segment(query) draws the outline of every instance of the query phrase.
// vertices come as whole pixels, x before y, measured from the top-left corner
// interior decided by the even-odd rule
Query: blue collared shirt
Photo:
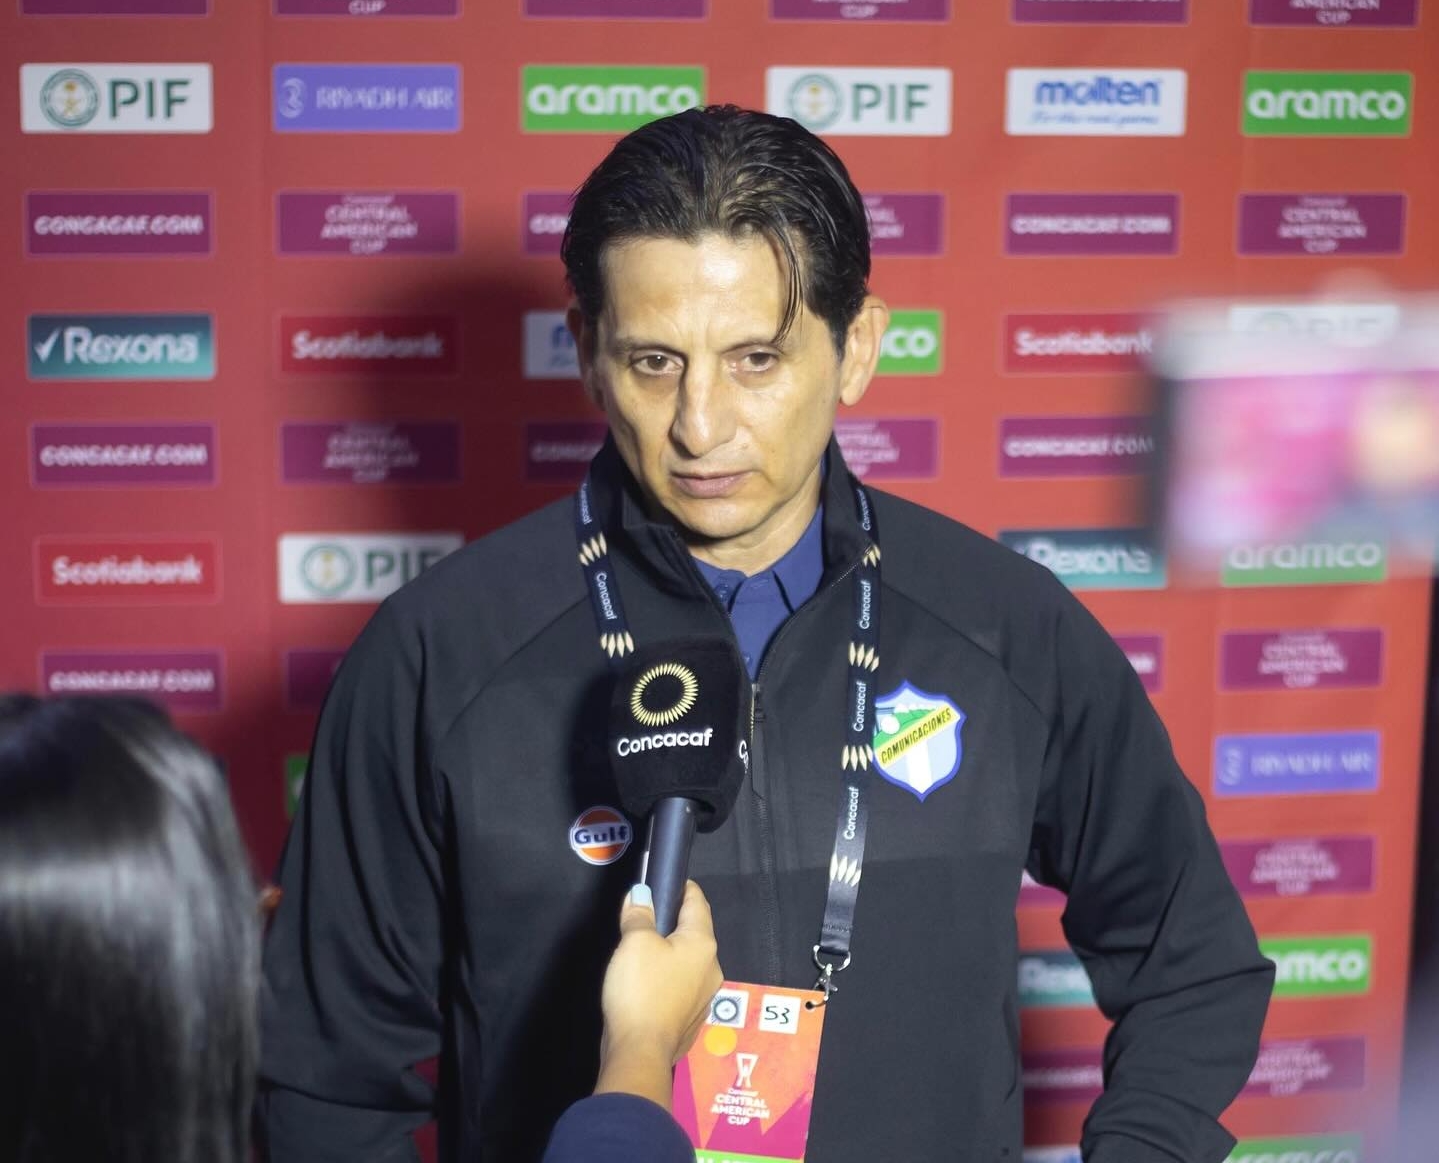
[[[696,559],[701,575],[728,611],[751,679],[756,677],[766,649],[785,620],[817,591],[823,572],[822,505],[795,545],[769,569],[750,577],[739,571],[721,569]]]

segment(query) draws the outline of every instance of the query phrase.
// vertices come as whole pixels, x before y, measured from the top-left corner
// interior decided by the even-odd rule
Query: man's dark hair
[[[206,753],[171,727],[162,711],[138,700],[94,698],[39,699],[0,695],[0,1158],[10,1163],[106,1160],[115,1163],[245,1163],[256,1056],[260,926],[257,897],[222,777]]]
[[[870,259],[868,223],[863,203],[841,160],[827,144],[791,119],[725,105],[693,109],[649,123],[621,139],[576,192],[561,251],[570,286],[587,321],[597,319],[605,303],[601,258],[608,245],[636,238],[666,238],[692,242],[711,232],[733,239],[761,236],[778,249],[789,285],[777,338],[790,331],[802,303],[827,324],[841,354],[847,332],[867,293]]]

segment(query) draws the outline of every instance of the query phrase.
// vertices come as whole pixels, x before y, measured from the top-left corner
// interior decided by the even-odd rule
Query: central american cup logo
[[[633,829],[625,816],[615,809],[605,805],[599,805],[582,812],[569,828],[569,843],[573,851],[586,863],[597,866],[613,864],[623,856],[633,839]]]
[[[873,745],[877,769],[885,779],[911,792],[922,802],[935,790],[952,779],[958,770],[962,759],[961,729],[967,716],[945,696],[927,694],[905,681],[898,689],[880,697],[875,703],[876,723]]]
[[[631,695],[630,708],[635,720],[647,727],[664,727],[676,722],[693,708],[698,698],[699,684],[693,672],[679,663],[667,662],[653,667],[644,672],[636,682]],[[651,696],[647,702],[646,694]]]

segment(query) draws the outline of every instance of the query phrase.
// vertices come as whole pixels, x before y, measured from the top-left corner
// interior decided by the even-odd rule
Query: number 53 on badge
[[[804,1158],[825,1007],[805,1005],[822,1001],[820,992],[726,982],[712,1000],[708,1018],[692,1048],[676,1069],[673,1112],[697,1149],[697,1163],[792,1163]]]

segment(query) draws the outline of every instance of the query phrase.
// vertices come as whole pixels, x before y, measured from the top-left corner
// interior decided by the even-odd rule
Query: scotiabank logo
[[[458,370],[458,322],[453,316],[282,316],[280,320],[280,367],[284,373],[307,375],[348,375],[381,372],[387,376],[453,376]]]
[[[213,539],[166,539],[116,538],[97,540],[67,538],[41,538],[36,545],[36,595],[41,602],[107,605],[140,605],[214,601],[219,595],[218,543]]]
[[[1153,352],[1157,334],[1152,318],[1139,313],[1093,313],[1013,314],[1005,316],[1002,367],[1006,373],[1053,375],[1126,373],[1138,370]]]

